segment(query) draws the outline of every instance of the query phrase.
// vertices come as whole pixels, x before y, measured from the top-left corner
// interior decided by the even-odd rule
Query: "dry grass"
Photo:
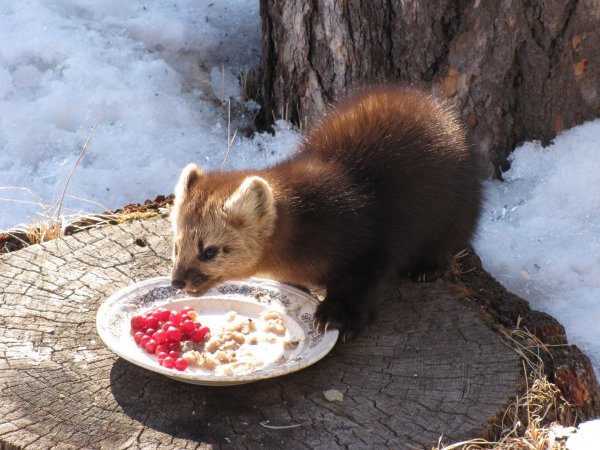
[[[62,222],[52,222],[48,223],[42,222],[38,224],[33,224],[28,226],[26,236],[27,234],[28,242],[35,244],[48,241],[59,238],[63,235],[62,226]]]
[[[243,98],[249,100],[260,101],[262,94],[262,84],[259,78],[259,73],[257,69],[251,68],[246,68],[240,77],[240,84],[242,92]]]
[[[545,378],[534,380],[533,385],[529,386],[524,394],[518,397],[510,406],[505,413],[502,422],[502,428],[499,439],[493,442],[482,439],[475,439],[447,445],[438,444],[435,450],[553,450],[566,450],[563,424],[547,420],[549,415],[560,414],[558,410],[570,407],[556,386]]]
[[[467,269],[463,268],[460,261],[469,256],[471,252],[470,248],[464,248],[458,252],[451,258],[448,269],[449,272],[453,277],[458,279],[462,275],[469,272],[475,270],[475,268]]]
[[[229,155],[237,134],[237,129],[234,133],[232,138],[231,135],[231,99],[229,99],[228,104],[228,115],[227,138],[227,148],[225,156],[220,167],[220,171],[222,171]]]
[[[63,209],[64,201],[68,187],[73,176],[88,147],[92,137],[97,129],[99,122],[97,119],[85,142],[73,167],[65,183],[59,203],[55,218],[55,225],[62,229],[63,218],[62,213]]]
[[[17,200],[6,198],[0,198],[0,201],[6,201],[33,204],[39,206],[41,219],[34,223],[27,225],[18,226],[11,230],[0,234],[0,242],[7,248],[0,248],[0,253],[56,239],[65,235],[91,228],[121,223],[133,220],[149,218],[164,213],[159,210],[144,210],[127,212],[119,214],[97,214],[83,213],[79,211],[73,211],[65,207],[65,199],[71,198],[90,203],[106,211],[105,207],[99,203],[73,196],[67,193],[70,182],[85,153],[98,126],[98,121],[96,121],[79,153],[58,200],[54,203],[49,205],[44,203],[42,199],[29,189],[21,187],[0,187],[0,190],[17,191],[27,193],[33,200]]]
[[[498,438],[495,442],[482,439],[475,439],[456,443],[449,445],[442,445],[441,441],[434,450],[560,450],[566,450],[565,443],[566,439],[565,432],[568,432],[575,423],[565,423],[568,417],[574,417],[574,409],[564,398],[556,385],[548,381],[544,373],[544,365],[541,353],[549,353],[546,346],[526,329],[521,329],[518,323],[516,330],[502,332],[512,347],[522,358],[526,385],[523,394],[516,397],[515,401],[511,403],[500,420]]]
[[[38,223],[27,225],[21,234],[18,229],[13,232],[6,233],[14,236],[18,235],[18,239],[22,241],[26,241],[30,244],[35,244],[55,239],[64,235],[64,228],[68,218],[64,214],[65,209],[64,202],[67,197],[71,197],[67,193],[70,182],[76,170],[86,151],[100,121],[97,120],[90,132],[66,181],[59,200],[54,204],[50,205],[46,205],[39,196],[35,195],[32,191],[26,188],[18,187],[0,187],[3,190],[23,191],[28,193],[35,201],[23,201],[26,203],[36,204],[40,206],[42,219]],[[2,199],[8,201],[12,201],[9,199]],[[24,235],[26,239],[20,238]]]
[[[159,208],[119,213],[101,214],[78,214],[65,217],[64,222],[67,226],[60,228],[54,223],[44,221],[29,225],[25,228],[16,228],[7,232],[0,233],[0,254],[18,250],[27,246],[49,241],[61,237],[90,229],[119,224],[136,220],[143,220],[159,216],[164,216],[168,215],[169,205]]]
[[[147,211],[138,211],[122,214],[107,216],[109,219],[107,223],[111,225],[115,224],[119,224],[135,220],[143,220],[148,219],[160,215],[169,214],[166,212],[162,212],[158,210],[149,210]]]

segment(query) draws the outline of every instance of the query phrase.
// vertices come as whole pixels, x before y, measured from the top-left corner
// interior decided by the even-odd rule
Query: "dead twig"
[[[260,422],[261,426],[268,429],[279,430],[290,429],[297,428],[301,427],[305,425],[305,423],[286,425],[281,426],[269,425],[270,421],[266,420],[268,421]]]

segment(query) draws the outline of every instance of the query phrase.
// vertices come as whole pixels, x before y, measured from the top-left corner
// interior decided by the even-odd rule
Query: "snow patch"
[[[598,301],[600,282],[600,173],[597,169],[600,165],[600,119],[562,133],[546,148],[535,142],[527,143],[514,151],[510,170],[504,174],[505,182],[489,182],[487,186],[487,201],[475,246],[485,268],[509,290],[527,299],[533,308],[542,310],[557,318],[566,328],[570,342],[577,344],[591,357],[596,373],[600,373],[600,352],[599,339],[600,307]]]

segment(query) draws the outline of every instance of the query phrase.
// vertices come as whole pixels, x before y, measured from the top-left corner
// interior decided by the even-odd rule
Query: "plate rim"
[[[258,376],[250,374],[234,375],[207,375],[178,372],[142,361],[120,349],[120,345],[113,345],[119,343],[105,330],[104,323],[111,306],[118,302],[117,298],[125,298],[135,292],[145,289],[170,285],[170,276],[158,276],[134,283],[119,289],[106,298],[98,308],[96,315],[96,329],[99,336],[106,347],[118,356],[137,366],[182,382],[199,385],[214,386],[234,385],[255,382],[291,374],[299,371],[316,363],[329,354],[337,342],[339,335],[338,329],[331,329],[324,333],[321,342],[323,346],[323,350],[313,358],[304,359],[285,370],[279,370],[275,369],[271,372],[266,372]],[[313,296],[300,289],[290,285],[267,278],[250,277],[240,280],[232,280],[221,285],[251,282],[270,285],[274,287],[286,289],[302,297],[312,304],[317,307],[319,303]],[[223,295],[208,294],[198,297],[183,296],[179,298],[168,299],[166,304],[183,300],[187,298],[195,300],[206,298],[225,300],[234,298]],[[251,299],[243,299],[252,303]]]

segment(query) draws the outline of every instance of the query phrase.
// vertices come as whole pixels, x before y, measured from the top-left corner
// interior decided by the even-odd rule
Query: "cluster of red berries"
[[[131,318],[131,327],[135,343],[151,354],[155,354],[160,365],[170,369],[174,368],[180,371],[186,371],[189,362],[180,356],[181,342],[190,340],[196,343],[203,342],[210,331],[209,327],[204,327],[193,319],[198,316],[192,307],[184,307],[180,312],[159,308],[148,311],[141,315],[136,315]]]

